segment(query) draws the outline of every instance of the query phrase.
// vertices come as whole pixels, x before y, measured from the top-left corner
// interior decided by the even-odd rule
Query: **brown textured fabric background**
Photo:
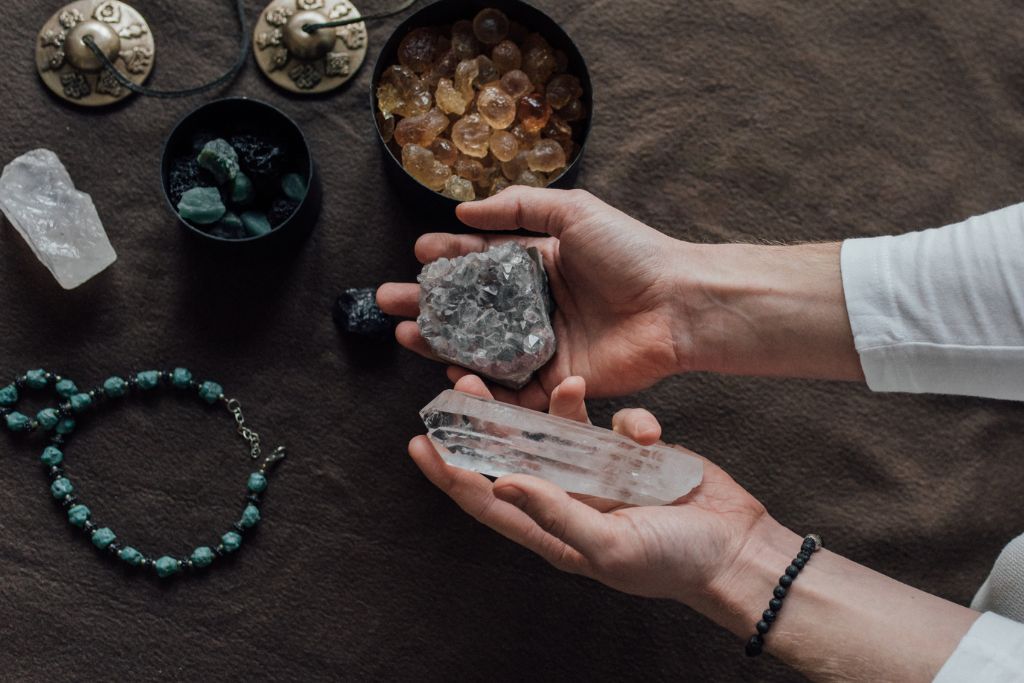
[[[197,580],[158,581],[126,574],[71,530],[49,496],[34,442],[0,435],[0,680],[251,679],[516,680],[800,680],[771,656],[748,662],[740,641],[680,605],[628,597],[562,573],[468,519],[426,482],[405,455],[405,442],[421,428],[416,411],[447,384],[441,368],[399,350],[369,356],[339,340],[328,313],[340,288],[413,277],[412,243],[428,226],[387,182],[366,101],[373,59],[399,17],[371,27],[369,58],[348,88],[324,99],[295,100],[270,87],[253,65],[225,92],[268,100],[295,118],[316,145],[326,200],[318,229],[294,257],[273,267],[211,264],[187,241],[158,194],[160,142],[176,120],[201,101],[137,99],[98,113],[64,106],[40,86],[31,59],[34,34],[59,3],[5,2],[0,41],[5,56],[0,123],[2,162],[39,145],[57,150],[80,188],[92,194],[120,260],[77,292],[63,292],[6,222],[0,223],[0,368],[7,377],[35,366],[60,369],[88,386],[112,373],[181,363],[222,382],[269,444],[285,443],[292,454],[272,478],[262,526],[233,561]],[[698,241],[829,240],[940,225],[1020,200],[1024,157],[1024,17],[1010,0],[799,2],[749,0],[676,2],[538,1],[576,40],[592,68],[597,113],[578,185],[676,237]],[[850,384],[689,375],[669,381],[639,396],[595,403],[592,414],[602,423],[620,406],[643,404],[662,417],[667,437],[715,458],[792,529],[821,532],[833,549],[894,577],[959,602],[968,602],[1004,542],[1022,530],[1020,444],[1024,415],[1016,404],[948,397],[880,395]],[[97,518],[140,547],[179,554],[235,517],[249,466],[228,417],[168,397],[130,404],[87,422],[68,449],[68,471]],[[151,85],[174,88],[214,76],[233,58],[235,23],[228,1],[137,0],[154,29],[159,52]]]

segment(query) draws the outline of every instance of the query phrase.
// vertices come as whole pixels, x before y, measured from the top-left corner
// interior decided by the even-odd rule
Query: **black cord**
[[[390,17],[403,12],[414,4],[417,0],[406,0],[398,6],[390,10],[384,12],[346,19],[342,19],[320,23],[305,24],[302,28],[305,32],[310,33],[327,28],[334,28],[366,21]]]
[[[84,43],[100,61],[107,72],[122,86],[135,93],[146,96],[160,98],[171,98],[184,97],[199,94],[221,86],[233,80],[245,65],[251,45],[251,40],[245,14],[244,0],[236,0],[237,17],[242,36],[238,57],[229,70],[214,80],[199,86],[177,90],[156,90],[139,85],[133,82],[121,72],[117,68],[98,46],[91,35],[87,35],[82,39]]]

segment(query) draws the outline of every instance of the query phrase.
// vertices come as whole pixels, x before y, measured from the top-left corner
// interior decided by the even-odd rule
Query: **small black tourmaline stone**
[[[251,134],[242,134],[231,137],[228,141],[238,154],[240,165],[244,173],[254,178],[263,178],[281,175],[286,154],[281,147],[261,138]]]
[[[209,173],[202,169],[194,156],[190,157],[181,157],[172,162],[168,176],[168,195],[175,206],[179,203],[184,192],[196,187],[213,186],[214,182]]]
[[[389,334],[394,326],[394,320],[383,313],[376,303],[374,288],[351,288],[346,290],[337,299],[334,306],[333,317],[337,326],[344,331],[349,333],[372,337],[383,337]]]
[[[284,197],[278,197],[273,200],[267,213],[267,217],[270,224],[275,227],[279,225],[289,218],[298,206],[299,203],[291,199]]]

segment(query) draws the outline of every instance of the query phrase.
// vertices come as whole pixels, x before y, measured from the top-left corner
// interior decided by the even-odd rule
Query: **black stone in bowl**
[[[307,140],[292,119],[276,108],[260,101],[246,98],[226,98],[204,104],[187,114],[173,129],[164,143],[161,162],[161,185],[169,207],[183,227],[191,234],[210,244],[225,248],[279,245],[303,238],[312,230],[319,214],[322,194],[319,176]],[[208,140],[220,137],[242,148],[240,159],[243,169],[253,182],[256,192],[254,208],[277,219],[271,221],[272,230],[264,235],[229,238],[210,233],[211,226],[196,225],[180,216],[177,207],[182,187],[183,164],[190,157],[194,159]],[[304,198],[293,207],[274,202],[283,194],[279,182],[286,173],[297,173],[306,179],[307,190]],[[260,154],[259,143],[275,146],[281,151],[268,159]],[[195,168],[196,175],[201,178],[204,171]],[[206,182],[213,186],[212,178],[205,178]]]
[[[379,53],[371,79],[370,104],[378,139],[384,151],[384,162],[389,176],[404,195],[415,197],[419,206],[435,216],[450,218],[459,202],[428,188],[406,172],[401,161],[401,149],[393,140],[387,144],[379,127],[378,118],[377,88],[383,71],[398,61],[397,53],[400,42],[411,31],[417,28],[450,24],[462,20],[472,20],[481,9],[494,8],[506,13],[510,21],[521,23],[528,31],[540,34],[557,50],[562,50],[568,58],[567,72],[578,77],[583,90],[582,101],[586,108],[586,117],[574,126],[574,140],[580,147],[562,172],[549,183],[548,187],[569,188],[574,186],[592,122],[593,102],[591,81],[585,61],[577,46],[561,27],[544,12],[521,0],[440,0],[413,13],[397,27]]]

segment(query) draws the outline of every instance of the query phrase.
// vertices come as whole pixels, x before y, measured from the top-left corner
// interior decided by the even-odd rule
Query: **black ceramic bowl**
[[[416,197],[423,207],[451,215],[458,202],[428,188],[407,173],[401,164],[401,148],[393,141],[386,143],[377,123],[377,88],[381,75],[386,68],[398,62],[397,54],[399,43],[413,28],[450,24],[460,20],[471,20],[483,8],[496,8],[505,13],[511,21],[519,22],[531,32],[539,33],[557,50],[562,50],[568,58],[567,72],[578,77],[583,89],[582,101],[586,107],[586,118],[574,126],[579,149],[561,173],[549,183],[548,187],[567,188],[573,186],[591,126],[593,107],[591,80],[584,59],[576,45],[560,26],[550,17],[538,9],[520,0],[440,0],[417,11],[400,24],[387,41],[378,56],[371,81],[370,96],[371,112],[380,143],[385,151],[385,163],[390,177],[403,190]]]
[[[227,98],[210,102],[195,109],[178,122],[164,143],[161,162],[161,185],[169,208],[188,232],[209,244],[222,248],[252,248],[258,244],[262,246],[279,245],[305,237],[315,225],[321,205],[321,188],[319,176],[306,139],[294,121],[275,107],[260,101],[246,98]],[[194,147],[197,136],[207,131],[226,139],[238,134],[253,134],[273,141],[285,149],[284,169],[298,173],[308,179],[306,195],[291,215],[265,235],[238,239],[230,239],[213,235],[181,217],[172,201],[169,190],[169,173],[174,160],[198,153]],[[277,188],[262,188],[265,194],[276,192]],[[257,194],[261,190],[257,184]]]

